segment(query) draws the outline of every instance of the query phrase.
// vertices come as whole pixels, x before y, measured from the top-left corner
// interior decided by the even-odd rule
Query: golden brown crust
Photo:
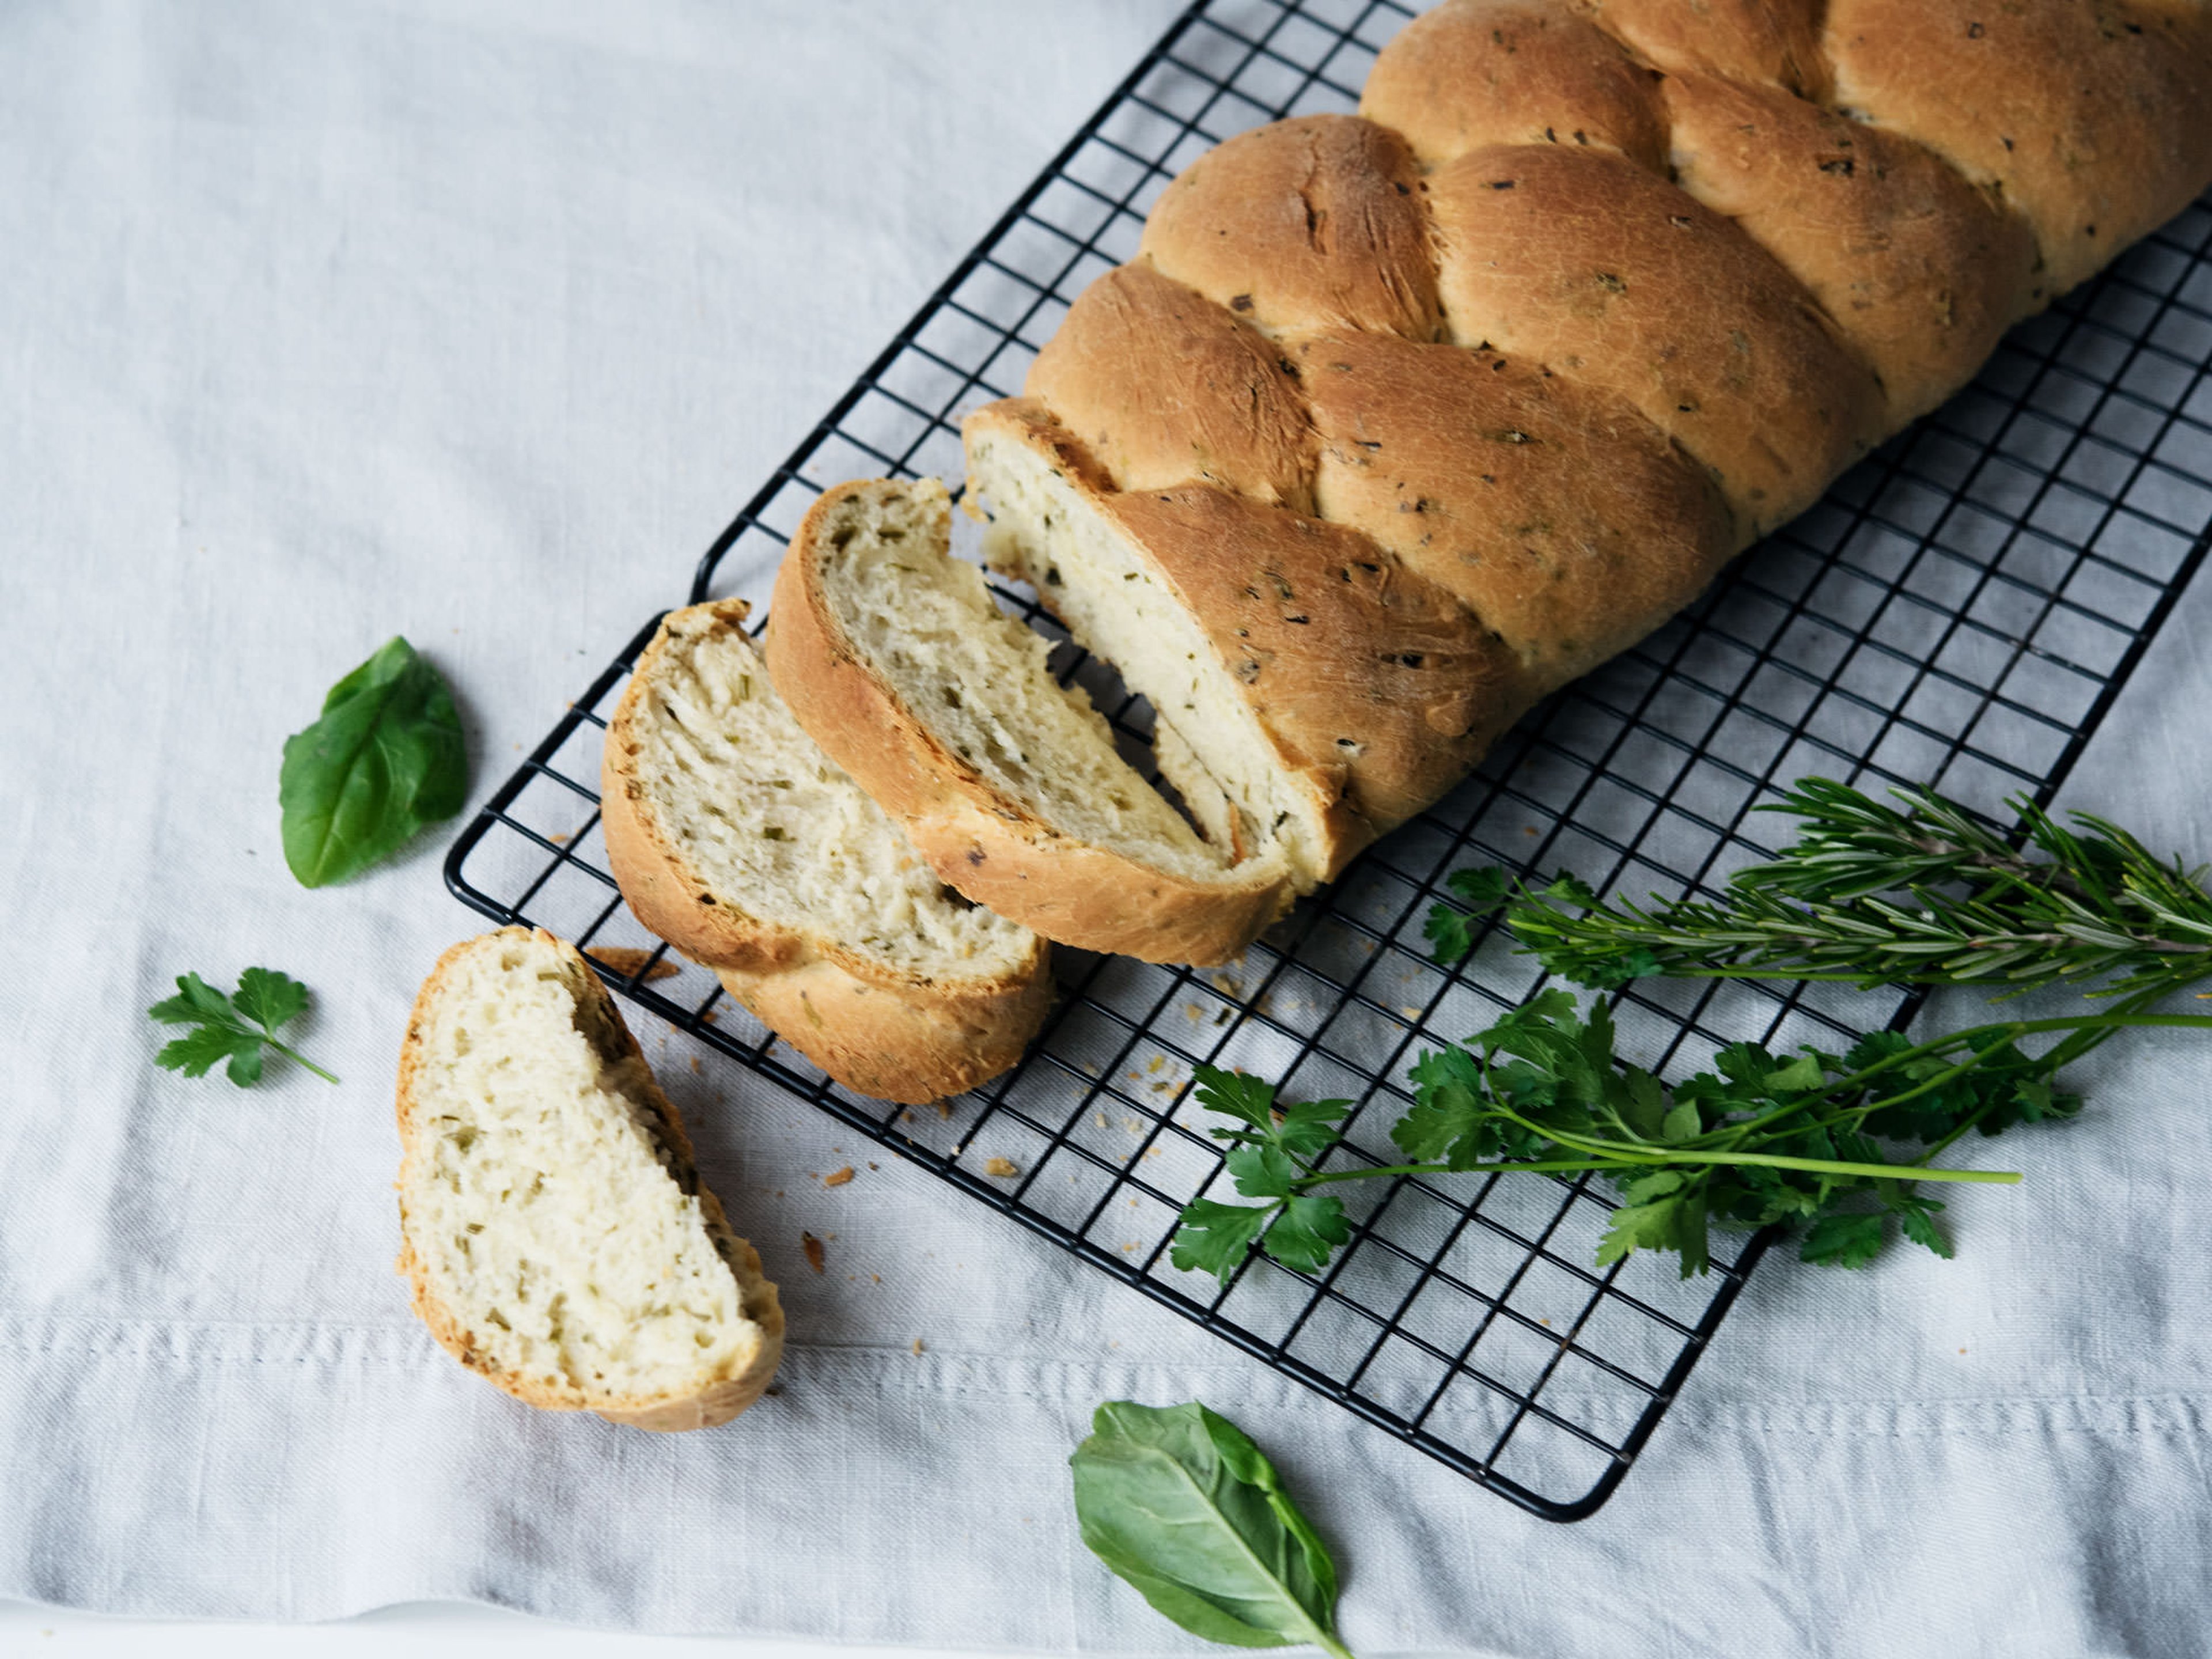
[[[1950,397],[1980,368],[2005,328],[2028,307],[2036,246],[2025,223],[1933,155],[1900,137],[1834,114],[1784,92],[1691,70],[1668,77],[1663,88],[1673,124],[1673,154],[1678,183],[1705,204],[1731,218],[1800,282],[1875,371],[1887,398],[1886,425],[1899,427]]]
[[[873,484],[851,483],[827,491],[810,510],[778,571],[766,644],[770,672],[787,704],[814,740],[896,820],[941,878],[972,900],[1052,939],[1083,948],[1160,962],[1214,963],[1237,956],[1291,902],[1289,877],[1275,866],[1258,866],[1235,879],[1204,883],[1146,866],[1115,851],[1064,836],[994,788],[973,764],[950,751],[865,662],[849,640],[821,581],[819,542],[828,521],[847,499]]]
[[[1925,144],[1976,182],[1991,182],[2035,229],[2044,265],[2036,306],[2086,280],[2126,246],[2183,210],[2212,172],[2212,9],[2107,0],[1829,0],[1824,42],[1842,108]]]
[[[1603,28],[1645,61],[1667,72],[1700,69],[1750,82],[1768,82],[1809,100],[1824,97],[1827,83],[1826,66],[1820,50],[1820,14],[1823,0],[1582,0],[1583,8]]]
[[[1419,198],[1419,171],[1403,139],[1388,129],[1351,115],[1316,115],[1273,123],[1231,139],[1194,162],[1167,187],[1146,219],[1142,252],[1157,269],[1268,333],[1344,327],[1379,330],[1425,341],[1438,336],[1437,298],[1426,215]]]
[[[749,610],[742,601],[727,599],[669,614],[641,660],[608,727],[602,767],[602,831],[612,875],[638,921],[691,959],[716,970],[764,1024],[846,1086],[888,1100],[925,1101],[963,1091],[1012,1067],[1041,1024],[1051,999],[1048,945],[1037,938],[1023,962],[1009,972],[948,981],[909,971],[828,937],[811,937],[761,921],[744,910],[744,896],[713,890],[680,851],[637,776],[638,723],[650,717],[649,688],[663,656],[708,635],[742,629]],[[850,1022],[825,1039],[817,1021],[824,1006]],[[885,1092],[887,1083],[908,1092]]]
[[[786,1323],[775,1286],[765,1277],[756,1249],[732,1232],[717,1197],[698,1184],[693,1154],[680,1115],[659,1087],[611,994],[573,947],[543,930],[509,927],[455,944],[442,954],[418,992],[401,1052],[396,1092],[396,1116],[403,1157],[397,1186],[403,1194],[411,1186],[423,1139],[416,1123],[416,1078],[422,1063],[423,1022],[463,958],[510,938],[534,939],[565,952],[574,969],[581,1012],[597,1042],[614,1047],[611,1062],[634,1061],[644,1106],[656,1116],[678,1182],[699,1198],[702,1219],[739,1285],[741,1311],[758,1328],[759,1337],[732,1376],[719,1379],[698,1393],[673,1397],[601,1395],[537,1376],[518,1376],[496,1366],[429,1285],[427,1269],[409,1234],[404,1198],[401,1206],[402,1240],[396,1269],[410,1287],[410,1305],[437,1342],[462,1364],[526,1405],[550,1410],[590,1409],[610,1420],[657,1431],[714,1426],[734,1418],[758,1398],[775,1376],[783,1346]]]
[[[1497,144],[1548,144],[1613,150],[1654,171],[1665,167],[1666,133],[1653,91],[1653,76],[1602,30],[1562,6],[1540,0],[1447,0],[1401,30],[1373,67],[1361,98],[1361,114],[1401,134],[1423,162],[1433,167],[1475,149]]]
[[[1166,576],[1181,602],[1195,617],[1276,747],[1285,770],[1340,786],[1364,832],[1342,837],[1322,877],[1333,880],[1358,848],[1423,809],[1450,788],[1529,701],[1506,650],[1446,593],[1357,531],[1258,505],[1207,485],[1123,495],[1105,498],[1107,514]]]
[[[931,998],[902,996],[824,959],[763,975],[723,968],[717,974],[727,993],[837,1082],[873,1097],[913,1105],[957,1095],[998,1075],[1016,1062],[1049,1010],[1054,992],[1049,975],[1035,975],[1004,993],[947,994]]]
[[[1300,508],[1310,507],[1313,438],[1281,349],[1231,312],[1141,262],[1117,268],[1090,284],[1030,367],[1025,395],[1045,402],[1125,488],[1162,488],[1190,482],[1214,483],[1259,500]]]
[[[1536,690],[1560,685],[1644,635],[1699,592],[1729,554],[1734,532],[1728,510],[1709,477],[1628,404],[1491,352],[1418,345],[1380,335],[1340,334],[1302,343],[1297,362],[1322,442],[1316,495],[1323,517],[1369,535],[1422,576],[1452,592],[1511,648]]]
[[[1736,514],[1745,543],[1802,510],[1884,430],[1881,396],[1869,368],[1836,337],[1802,287],[1738,228],[1666,182],[1613,155],[1539,147],[1479,149],[1438,170],[1429,181],[1443,257],[1442,287],[1454,340],[1534,360],[1571,380],[1622,397],[1712,471]]]

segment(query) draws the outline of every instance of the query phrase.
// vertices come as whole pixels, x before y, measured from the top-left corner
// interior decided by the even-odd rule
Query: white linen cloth
[[[1586,1524],[1540,1523],[1101,1277],[752,1077],[641,1024],[732,1213],[782,1285],[793,1335],[781,1393],[729,1431],[663,1437],[522,1408],[453,1364],[410,1317],[396,1277],[391,1069],[411,994],[441,948],[480,925],[438,883],[448,830],[354,884],[309,893],[285,873],[276,829],[277,755],[336,678],[400,631],[448,674],[466,717],[479,802],[625,637],[684,591],[696,553],[1169,20],[1174,1],[755,5],[116,4],[0,8],[0,927],[11,949],[0,1007],[0,1595],[142,1614],[327,1620],[397,1601],[465,1597],[610,1626],[1119,1653],[1194,1649],[1091,1560],[1074,1535],[1064,1459],[1102,1399],[1209,1400],[1267,1444],[1339,1552],[1352,1646],[1507,1655],[2198,1655],[2212,1648],[2212,1319],[2207,1316],[2212,1045],[2188,1034],[2138,1036],[2080,1068],[2087,1115],[2002,1143],[2029,1184],[1954,1203],[1958,1261],[1904,1251],[1856,1275],[1770,1261],[1618,1498]],[[2069,792],[2195,860],[2212,854],[2203,810],[2212,592],[2174,616]],[[278,1063],[253,1091],[157,1072],[146,1008],[190,969],[227,986],[255,963],[296,974],[318,998],[301,1042],[343,1086]],[[820,1277],[800,1257],[802,1228],[829,1241]]]

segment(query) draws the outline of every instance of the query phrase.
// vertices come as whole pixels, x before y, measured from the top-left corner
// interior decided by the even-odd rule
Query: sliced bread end
[[[684,1127],[597,975],[572,946],[543,932],[509,927],[447,951],[419,991],[403,1050],[397,1095],[402,1246],[398,1267],[412,1286],[414,1308],[439,1343],[464,1364],[523,1402],[550,1409],[590,1409],[611,1420],[659,1431],[710,1426],[738,1415],[768,1387],[781,1355],[785,1325],[779,1299],[751,1246],[733,1234],[716,1198],[700,1185]]]
[[[894,816],[944,880],[980,904],[1070,945],[1160,962],[1213,963],[1237,957],[1291,902],[1291,876],[1279,859],[1252,859],[1233,866],[1118,755],[1110,730],[1080,691],[1064,689],[1048,669],[1048,643],[994,605],[980,571],[949,554],[949,498],[940,483],[848,483],[825,492],[806,515],[779,572],[766,648],[769,664],[793,711],[817,742]]]

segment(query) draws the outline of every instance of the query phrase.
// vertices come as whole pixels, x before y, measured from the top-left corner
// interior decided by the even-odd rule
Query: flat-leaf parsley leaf
[[[194,1028],[164,1045],[156,1056],[156,1064],[194,1079],[203,1076],[222,1061],[231,1081],[240,1087],[253,1085],[262,1075],[264,1048],[273,1048],[334,1085],[338,1079],[278,1038],[276,1030],[298,1017],[307,1007],[308,994],[304,985],[276,970],[258,967],[245,969],[235,992],[228,997],[192,972],[178,977],[179,994],[154,1005],[148,1013],[156,1023]]]

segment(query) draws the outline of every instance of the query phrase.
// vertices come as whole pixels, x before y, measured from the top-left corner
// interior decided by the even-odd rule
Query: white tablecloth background
[[[1191,1647],[1088,1559],[1073,1535],[1063,1460],[1099,1400],[1207,1398],[1267,1443],[1340,1551],[1353,1647],[1531,1655],[2201,1654],[2212,1644],[2206,1298],[2212,1044],[2152,1036],[2084,1067],[2088,1116],[2004,1144],[2031,1183],[1956,1203],[1957,1261],[1905,1253],[1861,1275],[1771,1263],[1612,1506],[1571,1528],[1538,1523],[890,1158],[834,1192],[811,1177],[866,1152],[822,1115],[648,1030],[718,1188],[782,1284],[794,1334],[781,1394],[730,1431],[664,1438],[521,1408],[452,1364],[410,1318],[394,1276],[390,1069],[411,992],[439,949],[477,925],[439,886],[445,836],[343,890],[305,892],[283,868],[274,808],[278,750],[337,675],[403,631],[447,672],[466,714],[481,799],[623,638],[682,591],[696,551],[1168,20],[1172,0],[762,4],[117,4],[0,7],[0,927],[10,947],[0,1028],[0,1595],[137,1613],[322,1620],[400,1601],[465,1597],[610,1626],[1121,1653]],[[2211,592],[2185,604],[2091,751],[2071,794],[2202,859]],[[146,1008],[186,969],[222,981],[262,962],[301,975],[319,996],[306,1046],[346,1079],[337,1090],[283,1066],[252,1092],[156,1072]],[[800,1260],[802,1228],[831,1239],[824,1276]]]

